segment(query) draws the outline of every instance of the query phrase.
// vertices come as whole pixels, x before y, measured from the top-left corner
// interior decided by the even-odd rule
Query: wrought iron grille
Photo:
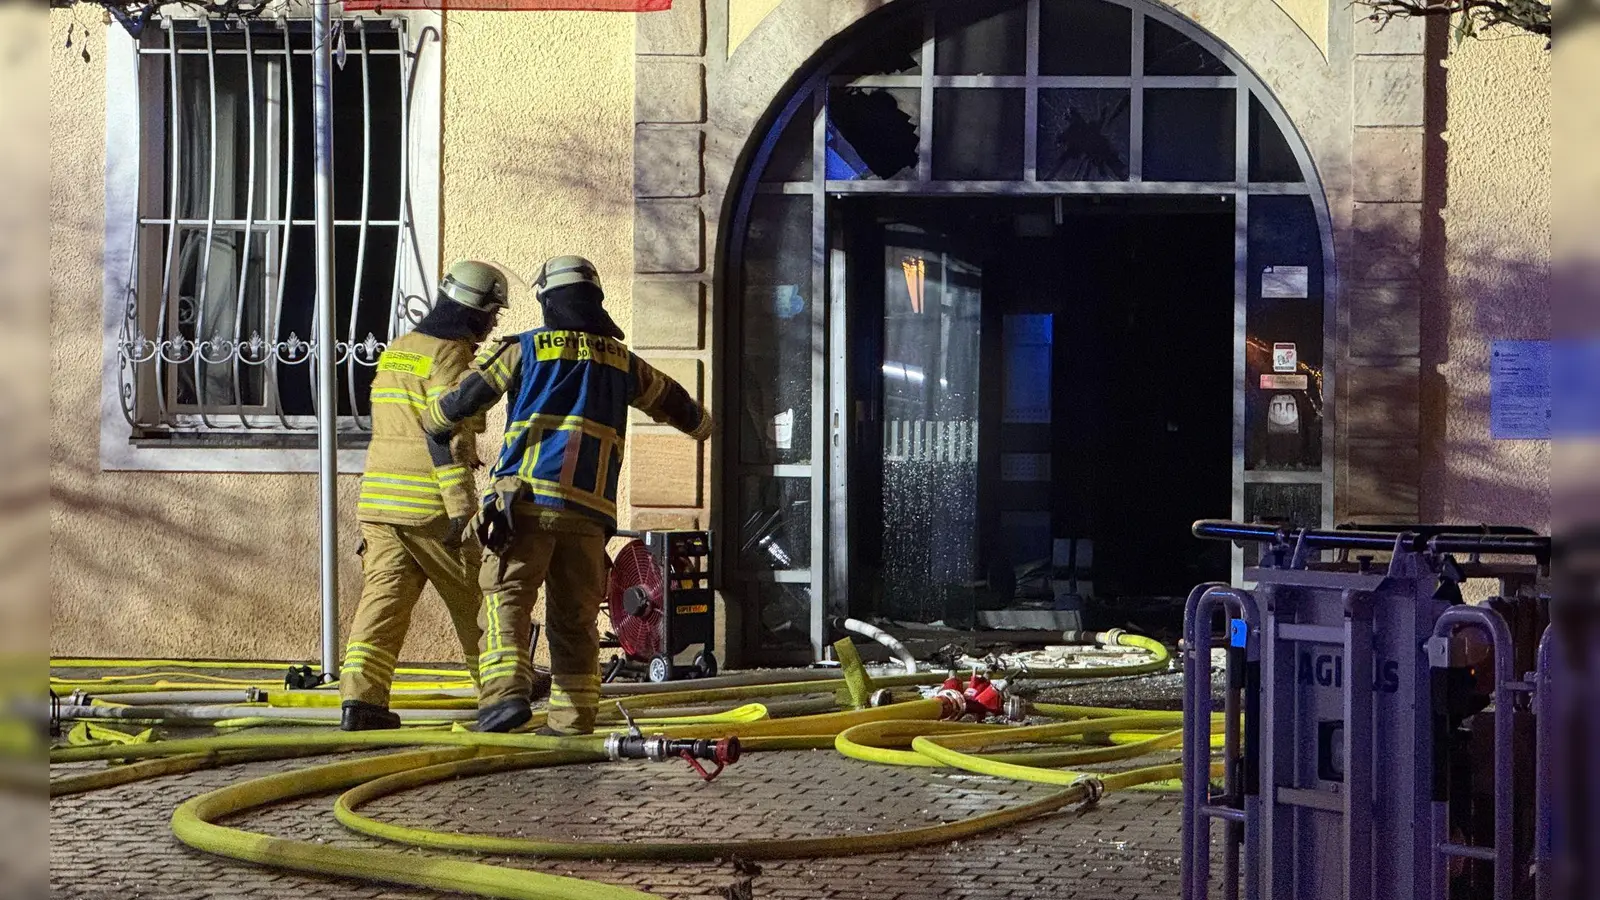
[[[118,346],[118,395],[135,438],[207,437],[249,443],[315,430],[316,405],[315,276],[312,164],[316,131],[311,102],[312,37],[308,21],[238,22],[168,20],[147,32],[139,47],[140,137],[139,212]],[[387,343],[420,321],[432,301],[410,210],[407,157],[414,65],[428,35],[411,48],[403,18],[352,18],[336,23],[333,91],[335,312],[340,432],[360,436],[370,428],[368,390],[376,362]]]

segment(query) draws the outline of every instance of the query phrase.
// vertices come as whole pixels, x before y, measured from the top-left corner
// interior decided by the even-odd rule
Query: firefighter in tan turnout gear
[[[433,584],[446,605],[474,681],[477,677],[479,591],[476,582],[480,551],[465,527],[477,505],[471,468],[478,464],[472,438],[484,429],[482,417],[466,421],[441,441],[431,440],[423,422],[429,404],[455,385],[467,370],[478,344],[490,333],[507,301],[507,278],[497,267],[483,262],[467,261],[453,265],[442,280],[434,307],[411,332],[391,342],[380,357],[371,389],[371,440],[357,508],[363,547],[364,586],[340,674],[343,730],[359,730],[399,727],[399,717],[387,709],[394,672],[415,605],[426,583]]]
[[[545,262],[534,285],[545,325],[485,347],[459,387],[430,405],[429,430],[442,435],[454,424],[481,414],[503,395],[508,397],[506,433],[476,528],[486,550],[480,576],[484,621],[478,725],[480,731],[508,731],[529,721],[532,662],[528,654],[532,610],[540,585],[547,583],[545,635],[549,638],[552,686],[545,734],[584,734],[593,730],[599,696],[597,619],[609,563],[604,546],[616,528],[616,502],[630,405],[702,441],[712,432],[711,416],[679,384],[656,370],[622,344],[623,334],[602,307],[604,296],[594,265],[579,256],[560,256]]]

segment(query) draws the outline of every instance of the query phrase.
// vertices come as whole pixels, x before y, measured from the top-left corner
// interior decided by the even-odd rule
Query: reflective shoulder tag
[[[393,372],[412,375],[421,378],[429,377],[435,358],[421,354],[390,349],[383,352],[380,357],[377,368],[381,372]]]

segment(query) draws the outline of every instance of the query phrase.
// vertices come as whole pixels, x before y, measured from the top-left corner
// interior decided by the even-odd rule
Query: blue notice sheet
[[[1551,345],[1549,341],[1494,341],[1492,347],[1491,378],[1491,437],[1496,440],[1542,440],[1551,437]]]

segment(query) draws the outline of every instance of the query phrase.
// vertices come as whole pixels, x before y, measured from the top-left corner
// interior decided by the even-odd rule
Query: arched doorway
[[[1327,365],[1332,341],[1330,230],[1323,192],[1306,150],[1261,82],[1219,42],[1164,6],[1133,0],[898,2],[856,24],[822,51],[753,136],[731,191],[721,266],[722,350],[724,588],[752,611],[741,643],[758,660],[818,655],[829,615],[883,616],[912,621],[971,621],[980,609],[1162,601],[1205,579],[1237,577],[1247,559],[1187,539],[1187,521],[1213,515],[1330,525],[1333,473]]]

